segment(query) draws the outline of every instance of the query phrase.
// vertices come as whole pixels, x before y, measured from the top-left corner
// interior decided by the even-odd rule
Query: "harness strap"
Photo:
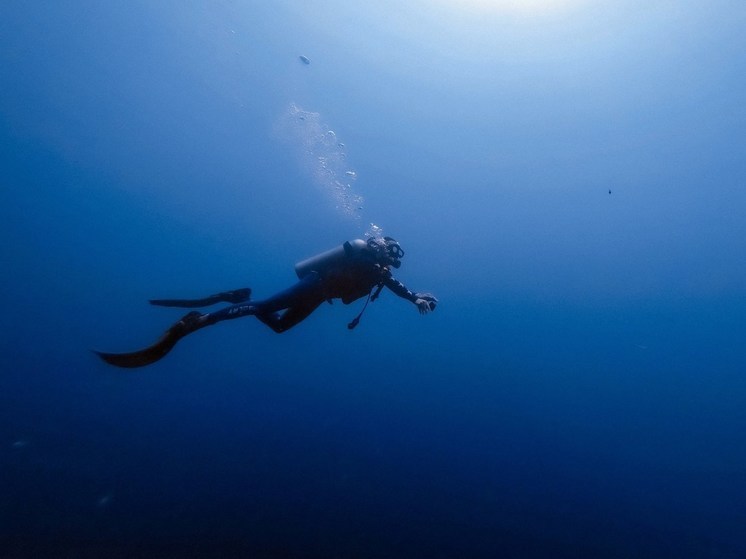
[[[361,318],[367,307],[369,302],[374,301],[378,298],[384,285],[383,283],[378,283],[374,293],[372,288],[368,295],[365,304],[360,312],[347,326],[350,330],[355,328],[359,323]]]

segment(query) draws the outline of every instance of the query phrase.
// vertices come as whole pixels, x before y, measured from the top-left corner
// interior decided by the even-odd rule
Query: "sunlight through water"
[[[444,3],[453,8],[473,12],[483,12],[498,13],[527,16],[537,16],[554,14],[579,7],[586,0],[444,0]]]

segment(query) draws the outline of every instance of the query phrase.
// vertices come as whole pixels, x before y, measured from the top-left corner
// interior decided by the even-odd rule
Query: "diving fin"
[[[110,353],[95,351],[93,352],[107,363],[121,368],[136,368],[151,364],[163,358],[176,344],[182,338],[192,332],[209,324],[210,323],[202,318],[207,316],[196,311],[192,311],[186,315],[165,332],[157,342],[146,348],[138,351],[127,353]]]
[[[212,305],[220,302],[224,302],[236,304],[244,302],[250,299],[251,293],[251,288],[243,288],[219,293],[200,299],[157,299],[148,301],[153,305],[169,307],[196,308]]]

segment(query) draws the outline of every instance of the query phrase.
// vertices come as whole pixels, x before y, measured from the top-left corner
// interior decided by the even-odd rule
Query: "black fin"
[[[244,302],[250,300],[252,291],[251,288],[242,288],[238,289],[221,293],[222,299],[225,302],[236,304]]]
[[[153,305],[169,307],[196,308],[212,305],[221,302],[226,302],[236,304],[249,300],[251,295],[251,288],[240,288],[242,289],[233,290],[211,295],[207,297],[199,299],[157,299],[148,301]]]
[[[126,353],[111,353],[92,351],[108,364],[124,368],[135,368],[149,365],[163,358],[176,344],[182,338],[188,334],[208,324],[197,319],[204,316],[196,311],[192,311],[166,331],[160,339],[152,345],[142,350]]]

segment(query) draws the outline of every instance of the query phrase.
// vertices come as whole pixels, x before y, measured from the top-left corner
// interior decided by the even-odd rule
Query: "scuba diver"
[[[157,342],[145,349],[129,353],[116,353],[94,352],[106,362],[117,367],[134,368],[152,364],[166,355],[181,338],[197,330],[224,320],[254,316],[277,333],[285,332],[305,319],[324,302],[337,298],[348,304],[368,295],[362,311],[348,325],[349,330],[356,327],[369,302],[374,301],[384,287],[415,304],[422,315],[434,310],[438,301],[431,293],[413,293],[392,276],[391,268],[399,268],[404,252],[398,242],[390,237],[372,237],[366,240],[357,239],[298,263],[294,268],[299,279],[295,285],[264,300],[251,301],[251,289],[246,288],[214,294],[202,299],[164,299],[150,300],[151,304],[161,306],[195,308],[228,301],[232,305],[213,312],[205,313],[191,311],[167,330]]]

